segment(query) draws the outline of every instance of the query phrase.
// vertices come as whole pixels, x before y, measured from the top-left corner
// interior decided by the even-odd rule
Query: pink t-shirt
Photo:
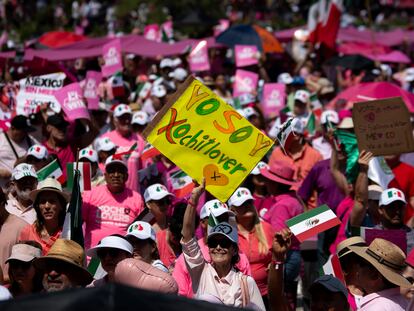
[[[192,287],[192,282],[191,277],[188,271],[185,260],[182,253],[177,259],[175,263],[175,267],[172,274],[174,278],[177,283],[179,290],[178,294],[185,297],[192,298],[194,294]],[[240,251],[239,253],[240,259],[236,266],[243,274],[251,276],[251,271],[249,262],[246,255]],[[205,243],[204,239],[199,239],[198,242],[199,245],[204,258],[208,262],[212,261],[211,260],[208,247]]]
[[[336,215],[340,218],[341,222],[335,241],[332,243],[329,249],[331,254],[335,254],[336,252],[336,246],[342,241],[348,238],[346,235],[346,226],[348,222],[350,215],[354,205],[354,201],[352,197],[348,196],[344,198],[338,206],[336,211]]]
[[[83,202],[82,211],[82,216],[85,223],[85,249],[88,249],[96,245],[103,238],[112,234],[119,234],[124,235],[128,226],[139,214],[143,210],[144,206],[142,198],[139,193],[127,188],[120,194],[114,194],[110,192],[106,185],[102,185],[94,188],[90,191],[85,191],[82,195]]]
[[[160,257],[160,259],[163,263],[170,271],[174,268],[176,260],[179,254],[175,254],[173,250],[169,245],[168,240],[168,229],[164,229],[157,232],[156,235],[157,245]]]
[[[145,145],[145,142],[143,138],[139,135],[135,133],[133,133],[127,138],[122,136],[117,130],[113,130],[102,135],[102,137],[108,137],[113,143],[119,147],[124,147],[128,148],[131,147],[135,142],[139,143],[136,150],[140,152],[142,151]]]

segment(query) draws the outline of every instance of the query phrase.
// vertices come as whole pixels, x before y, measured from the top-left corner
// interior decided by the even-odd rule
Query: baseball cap
[[[245,203],[246,201],[250,200],[254,200],[254,199],[249,189],[244,187],[239,187],[233,194],[228,201],[228,205],[230,206],[234,206],[238,207]]]
[[[293,78],[292,77],[289,73],[282,73],[278,76],[277,81],[278,83],[289,84],[291,84],[293,82]]]
[[[113,155],[112,155],[108,157],[105,162],[105,170],[107,170],[110,165],[120,164],[124,166],[127,170],[128,168],[126,162],[120,159],[115,158],[114,160]]]
[[[385,206],[390,204],[396,201],[400,201],[405,204],[408,202],[406,202],[404,193],[400,190],[396,188],[390,188],[385,190],[381,193],[381,195],[379,201],[379,206]]]
[[[95,142],[95,149],[97,152],[104,151],[110,151],[116,148],[117,146],[107,137],[100,137],[102,138],[98,138]]]
[[[339,117],[337,112],[333,110],[325,110],[327,111],[323,111],[321,115],[321,124],[325,124],[328,123],[328,119],[330,123],[337,124],[339,123]]]
[[[299,90],[295,92],[294,98],[295,102],[297,100],[305,104],[307,104],[310,97],[310,95],[308,91],[303,90]]]
[[[323,275],[314,281],[310,288],[310,292],[315,291],[316,285],[321,285],[329,291],[335,293],[340,293],[344,295],[345,299],[348,297],[348,292],[346,288],[341,281],[337,278],[331,275]]]
[[[18,244],[13,245],[10,256],[9,256],[5,262],[6,263],[7,263],[11,260],[16,260],[25,262],[29,262],[36,258],[41,257],[41,249],[38,248],[31,245],[26,244],[22,243],[18,243]]]
[[[125,114],[131,114],[132,116],[132,111],[130,107],[128,105],[124,104],[119,104],[114,108],[113,115],[113,116],[118,118]]]
[[[175,196],[171,193],[170,193],[164,185],[157,183],[150,186],[145,190],[144,195],[144,199],[146,203],[151,200],[159,200],[167,196]]]
[[[112,248],[122,250],[132,255],[133,251],[133,247],[125,238],[117,236],[107,236],[102,239],[96,246],[90,249],[86,252],[87,255],[91,257],[97,257],[97,252],[99,249],[106,248]]]
[[[23,115],[16,115],[11,121],[11,126],[19,130],[22,130],[28,132],[32,132],[36,130],[35,128],[31,126],[30,119]]]
[[[374,200],[379,201],[380,198],[382,193],[384,190],[381,186],[374,184],[368,186],[368,199],[370,200]]]
[[[149,121],[149,117],[147,113],[143,111],[138,111],[133,114],[133,115],[131,123],[134,124],[142,125],[146,125]]]
[[[166,88],[162,85],[160,84],[156,84],[158,85],[154,85],[151,90],[151,95],[156,97],[161,98],[165,96],[166,96],[167,92]]]
[[[160,69],[169,67],[170,68],[174,67],[174,62],[169,58],[165,58],[161,60],[160,65]]]
[[[30,147],[27,153],[27,156],[32,156],[40,160],[44,159],[48,156],[48,152],[45,146],[37,144],[35,144]]]
[[[181,68],[176,68],[175,70],[170,73],[169,72],[169,77],[172,78],[173,78],[179,81],[184,81],[188,75],[188,73],[185,69]]]
[[[35,170],[33,166],[29,164],[25,163],[22,163],[13,168],[11,179],[14,180],[19,180],[25,177],[33,177],[37,179],[37,175]]]
[[[260,170],[266,167],[268,167],[268,166],[265,162],[261,161],[260,161],[251,172],[250,174],[255,175],[261,175]]]
[[[93,162],[97,163],[98,161],[98,156],[96,151],[91,148],[88,147],[81,150],[80,151],[79,155],[79,159],[85,158],[90,161]]]
[[[59,114],[55,114],[48,117],[46,123],[48,124],[46,125],[51,125],[57,128],[61,129],[66,128],[69,124],[70,123],[66,121],[63,116]]]
[[[222,235],[225,236],[233,242],[237,244],[238,242],[238,234],[236,224],[232,225],[229,224],[231,223],[225,222],[221,222],[215,226],[209,231],[208,236],[208,240],[209,240],[213,237],[218,235]]]
[[[139,239],[143,240],[150,239],[154,241],[156,241],[156,235],[154,230],[151,225],[147,222],[140,221],[136,221],[129,226],[127,230],[127,233],[126,237],[131,236],[133,236]]]
[[[228,206],[224,203],[216,199],[212,199],[214,200],[207,201],[202,207],[200,211],[200,219],[204,219],[208,217],[209,217],[211,211],[212,211],[214,216],[218,217],[225,213],[230,213],[228,214],[234,215],[234,213],[229,210]]]

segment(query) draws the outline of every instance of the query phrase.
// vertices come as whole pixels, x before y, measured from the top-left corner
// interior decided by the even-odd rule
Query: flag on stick
[[[66,180],[63,174],[63,172],[58,159],[56,158],[51,162],[47,165],[41,169],[37,171],[38,180],[41,181],[45,180],[47,178],[53,178],[57,180],[62,184],[64,184]]]
[[[91,164],[87,162],[79,162],[78,165],[78,169],[80,173],[80,178],[79,182],[80,190],[81,192],[89,190],[91,190]],[[76,163],[67,163],[67,175],[68,181],[67,185],[68,191],[72,191],[73,189],[74,174],[75,170]]]
[[[181,198],[185,197],[189,194],[190,194],[194,187],[194,184],[191,177],[187,175],[184,171],[180,170],[178,170],[170,175],[172,183],[173,192],[174,194],[177,198]]]

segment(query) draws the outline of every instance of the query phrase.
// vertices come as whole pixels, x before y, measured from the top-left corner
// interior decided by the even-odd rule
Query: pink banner
[[[256,46],[252,45],[235,45],[235,56],[236,66],[239,67],[243,67],[258,64],[258,60],[260,56],[259,52]]]
[[[121,43],[120,39],[115,39],[102,46],[103,57],[105,64],[101,69],[103,77],[108,77],[122,70],[123,68],[122,64],[122,60]]]
[[[144,29],[144,37],[148,40],[154,41],[158,41],[160,40],[159,31],[160,30],[158,24],[149,24],[151,25],[146,25]]]
[[[277,115],[282,108],[284,108],[286,95],[285,91],[286,89],[286,85],[282,83],[265,83],[263,88],[263,92],[262,99],[263,110],[266,115],[273,116]]]
[[[98,86],[102,79],[102,75],[100,72],[92,71],[88,71],[86,75],[85,82],[85,84],[83,88],[83,94],[87,101],[88,107],[88,109],[99,109],[99,105]]]
[[[83,92],[79,83],[72,83],[55,92],[55,97],[60,104],[67,117],[69,120],[84,119],[90,119],[89,113],[82,96]]]
[[[233,97],[237,97],[243,94],[251,93],[256,93],[256,89],[258,80],[258,74],[252,72],[239,69],[236,72],[233,88]]]
[[[226,19],[220,19],[219,21],[219,25],[216,25],[214,28],[214,35],[215,37],[219,35],[221,33],[225,31],[230,25],[230,21]]]
[[[189,60],[190,70],[193,72],[207,71],[210,70],[210,66],[208,54],[207,42],[206,40],[202,40],[193,48],[189,55],[188,62]]]

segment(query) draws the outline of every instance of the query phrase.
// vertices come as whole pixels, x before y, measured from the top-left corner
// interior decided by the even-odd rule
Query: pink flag
[[[225,31],[230,25],[230,21],[226,19],[220,19],[219,21],[219,25],[216,25],[214,28],[214,35],[215,37],[219,35],[221,33]]]
[[[158,24],[149,24],[151,25],[146,25],[144,29],[144,37],[149,40],[156,41],[160,41],[159,28]]]
[[[115,39],[104,45],[102,49],[103,51],[103,58],[106,64],[101,68],[103,77],[107,77],[110,76],[122,70],[123,66],[122,65],[122,60],[121,43],[120,39]]]
[[[263,89],[263,94],[262,98],[263,110],[266,115],[273,116],[277,115],[282,108],[284,108],[285,104],[286,92],[285,94],[286,85],[282,83],[265,83]]]
[[[165,21],[161,26],[161,28],[165,33],[168,39],[174,38],[173,37],[173,22],[171,21]]]
[[[252,45],[235,45],[235,56],[236,66],[239,67],[243,67],[258,64],[258,59],[260,55],[256,46]]]
[[[251,94],[256,92],[256,90],[258,79],[258,74],[252,72],[239,69],[236,72],[233,88],[233,97],[239,97],[240,95],[249,93]]]
[[[206,71],[210,70],[210,66],[208,54],[207,42],[206,40],[202,40],[193,48],[189,55],[189,59],[188,59],[190,67],[190,70],[193,72]]]
[[[102,79],[102,75],[100,72],[92,71],[88,71],[86,75],[84,88],[83,89],[83,94],[87,101],[88,107],[88,109],[93,109],[97,110],[99,107],[99,105],[98,86]]]
[[[73,83],[66,86],[55,92],[55,97],[60,104],[62,108],[69,120],[74,120],[82,118],[86,119],[90,119],[89,113],[82,96],[83,93],[79,83]]]

